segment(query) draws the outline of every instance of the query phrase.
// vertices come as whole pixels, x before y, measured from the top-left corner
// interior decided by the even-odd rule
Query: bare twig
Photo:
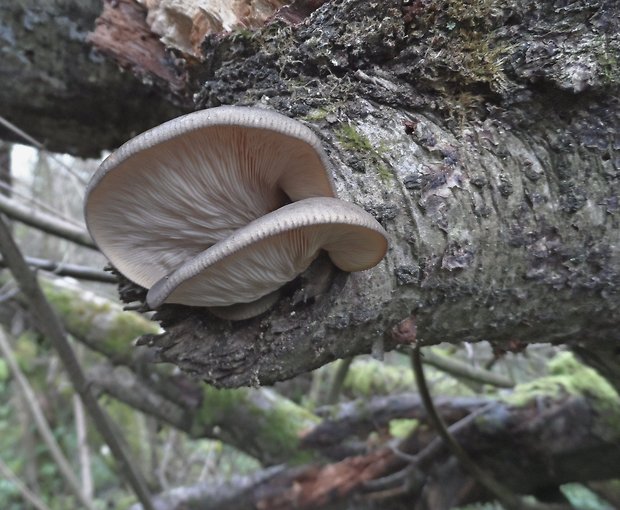
[[[459,461],[483,487],[493,494],[502,505],[509,510],[552,510],[569,509],[573,507],[562,505],[546,505],[535,503],[528,503],[501,484],[474,462],[450,432],[436,410],[426,382],[422,365],[422,358],[419,346],[414,346],[411,356],[412,366],[420,394],[428,413],[431,422],[439,435]]]
[[[84,224],[68,216],[61,214],[52,206],[25,193],[20,192],[15,186],[0,181],[0,188],[8,192],[5,196],[18,197],[26,204],[31,205],[46,211],[52,215],[57,217],[61,220],[74,225],[80,228],[84,228]],[[13,175],[11,179],[16,180]]]
[[[38,510],[50,510],[48,506],[20,480],[6,464],[0,458],[0,474],[5,479],[12,483],[18,490],[26,501],[34,506]]]
[[[29,143],[47,154],[59,165],[83,186],[86,184],[86,180],[78,174],[60,159],[52,154],[49,153],[43,144],[25,132],[2,116],[0,116],[0,124],[4,125],[8,129]]]
[[[73,404],[76,430],[78,454],[80,469],[80,477],[82,484],[82,489],[84,493],[88,498],[92,498],[94,493],[93,486],[92,472],[90,466],[90,454],[87,435],[87,431],[85,415],[83,404],[78,396],[74,394],[73,399]]]
[[[47,301],[41,289],[35,276],[28,267],[13,239],[4,219],[0,217],[0,250],[15,279],[18,283],[23,293],[28,299],[39,330],[52,344],[62,361],[74,388],[80,396],[94,424],[109,447],[123,474],[146,510],[154,510],[149,492],[142,476],[132,462],[126,447],[118,436],[111,423],[108,416],[100,406],[95,398],[69,343],[60,321]]]
[[[89,234],[84,230],[70,223],[66,222],[46,213],[32,209],[4,195],[0,194],[0,210],[11,218],[37,229],[86,247],[93,249],[97,249]]]
[[[87,508],[93,510],[94,508],[91,500],[86,496],[82,490],[81,485],[72,468],[57,442],[40,406],[33,390],[19,366],[2,328],[0,328],[0,350],[10,369],[24,397],[25,402],[40,435],[58,467],[60,472],[72,491],[83,505]]]
[[[168,435],[167,441],[164,446],[161,463],[156,473],[160,485],[164,490],[168,490],[171,487],[167,478],[167,470],[168,466],[173,454],[174,445],[177,439],[177,433],[175,429],[171,429]]]
[[[82,483],[82,489],[84,493],[89,499],[93,499],[94,489],[91,466],[90,454],[90,450],[88,442],[88,432],[84,407],[83,403],[75,393],[73,396],[73,404],[77,443],[78,457],[80,469],[80,479]],[[76,348],[76,355],[83,360],[83,347],[79,345]]]
[[[113,284],[117,283],[117,279],[113,274],[85,266],[78,265],[31,257],[25,257],[25,261],[30,267],[47,271],[59,276],[67,276],[82,280]],[[4,261],[0,258],[0,267],[5,267]]]
[[[350,366],[353,360],[353,357],[349,357],[339,361],[337,368],[332,379],[328,394],[325,401],[325,405],[333,405],[337,403],[340,394],[347,374]]]
[[[458,378],[466,379],[471,381],[503,388],[510,388],[514,387],[514,382],[510,379],[489,371],[481,369],[476,369],[468,364],[455,359],[440,355],[427,348],[424,354],[423,361],[424,365],[429,365]]]

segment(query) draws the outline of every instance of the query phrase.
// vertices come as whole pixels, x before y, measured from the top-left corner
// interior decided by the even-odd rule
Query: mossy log
[[[123,311],[120,305],[64,281],[40,278],[40,282],[46,297],[60,318],[67,332],[91,349],[105,356],[108,362],[87,368],[88,378],[99,390],[124,403],[187,433],[192,437],[218,439],[256,458],[265,466],[285,462],[294,464],[310,460],[313,452],[301,450],[298,445],[301,435],[319,422],[319,418],[301,406],[268,388],[247,388],[220,390],[202,382],[174,372],[170,365],[153,365],[147,349],[135,347],[135,340],[141,335],[159,332],[159,326],[138,313]]]
[[[614,389],[591,369],[579,364],[571,353],[562,353],[552,361],[550,375],[532,383],[523,385],[503,398],[492,400],[465,400],[443,401],[440,406],[455,437],[479,466],[491,473],[517,494],[541,494],[568,482],[612,478],[616,476],[620,453],[615,446],[620,440],[620,399]],[[209,508],[264,508],[345,509],[355,497],[355,508],[395,510],[414,507],[447,510],[469,503],[489,500],[489,495],[455,461],[437,438],[427,433],[426,427],[416,427],[410,435],[395,448],[377,448],[324,465],[312,465],[292,470],[270,471],[255,474],[252,482],[247,478],[223,481],[216,480],[190,487],[181,487],[156,499],[163,510],[174,510],[185,504],[209,504]],[[330,448],[340,450],[345,440],[368,435],[374,418],[375,433],[385,440],[389,421],[402,417],[415,417],[423,423],[427,418],[418,398],[409,394],[353,404],[308,434],[308,445],[320,446],[316,439],[335,439]]]
[[[309,279],[294,282],[282,300],[264,316],[237,324],[216,320],[205,311],[179,307],[163,307],[157,316],[167,333],[148,338],[161,359],[222,387],[273,383],[319,367],[332,360],[369,352],[380,337],[388,348],[415,341],[422,344],[490,340],[507,349],[533,342],[564,343],[585,351],[619,387],[620,377],[617,346],[620,339],[620,225],[618,221],[620,104],[618,100],[620,29],[616,3],[602,1],[553,2],[481,0],[472,3],[450,0],[423,2],[335,0],[328,2],[302,2],[312,13],[294,25],[277,17],[261,29],[209,35],[202,43],[199,61],[186,59],[184,90],[196,109],[226,104],[260,105],[299,119],[320,133],[333,164],[334,179],[340,196],[369,210],[390,233],[390,250],[384,261],[374,269],[360,274],[335,273],[328,290],[302,301]],[[178,91],[178,83],[153,80],[155,88]],[[107,53],[122,62],[118,49]]]

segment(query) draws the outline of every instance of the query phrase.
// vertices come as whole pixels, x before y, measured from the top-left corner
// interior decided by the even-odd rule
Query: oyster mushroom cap
[[[176,270],[153,285],[146,296],[149,306],[156,308],[165,302],[199,306],[216,307],[253,302],[271,293],[303,272],[317,256],[321,249],[325,250],[335,265],[345,271],[359,271],[373,267],[383,258],[387,249],[387,234],[381,225],[368,213],[356,205],[333,198],[321,197],[306,199],[289,204],[250,223],[183,264]]]
[[[108,157],[94,174],[86,190],[85,217],[89,231],[98,246],[115,267],[130,280],[147,288],[214,244],[225,239],[241,227],[289,202],[317,196],[335,196],[327,158],[315,134],[302,124],[278,113],[258,108],[226,106],[192,113],[172,120],[133,138]]]

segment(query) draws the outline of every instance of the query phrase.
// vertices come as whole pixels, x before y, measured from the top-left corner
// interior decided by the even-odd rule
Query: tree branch
[[[32,314],[37,320],[40,331],[52,344],[59,356],[68,374],[74,388],[80,396],[93,421],[95,426],[109,447],[122,472],[144,506],[148,510],[154,510],[150,500],[150,496],[143,479],[139,472],[133,464],[125,447],[114,431],[107,415],[99,405],[94,397],[68,341],[60,321],[50,306],[39,286],[36,278],[31,272],[18,249],[4,220],[0,216],[0,251],[22,291],[29,301]]]
[[[509,510],[545,510],[558,509],[570,510],[571,506],[547,505],[535,504],[526,502],[520,498],[488,472],[477,465],[461,445],[448,430],[445,424],[436,409],[425,379],[420,348],[417,344],[413,349],[411,358],[418,388],[425,407],[436,431],[459,461],[475,478],[478,482],[497,498],[500,503]]]
[[[455,377],[465,379],[477,383],[487,384],[502,388],[512,388],[516,384],[508,378],[488,370],[474,368],[470,365],[455,358],[442,355],[435,352],[431,349],[426,349],[422,361],[426,365],[434,367]]]
[[[9,198],[4,195],[0,194],[0,211],[11,218],[37,229],[50,234],[75,243],[82,246],[96,250],[98,249],[90,237],[87,231],[79,228],[72,224],[59,219],[49,214],[27,207],[13,199]]]
[[[2,476],[16,487],[26,501],[34,506],[38,510],[50,510],[50,508],[18,478],[4,461],[0,458],[0,473]]]
[[[30,268],[41,269],[53,273],[58,276],[69,276],[81,280],[105,283],[118,283],[115,276],[107,272],[84,266],[73,264],[32,257],[23,257]],[[6,267],[3,261],[0,258],[0,267]]]
[[[352,436],[364,439],[372,432],[386,428],[391,420],[398,419],[415,419],[427,422],[428,418],[426,410],[419,395],[412,393],[366,399],[361,399],[327,408],[318,408],[318,414],[325,417],[323,422],[305,434],[301,441],[302,447],[320,450],[330,454],[338,450],[338,446]],[[449,423],[453,423],[492,402],[490,399],[477,397],[439,397],[437,401],[439,412]]]

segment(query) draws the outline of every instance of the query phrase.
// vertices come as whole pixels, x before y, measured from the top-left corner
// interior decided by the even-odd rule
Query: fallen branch
[[[488,491],[471,491],[477,484],[454,461],[454,457],[444,455],[447,449],[442,439],[432,435],[424,441],[405,441],[400,450],[385,448],[320,466],[309,465],[272,472],[259,471],[253,484],[246,478],[216,480],[170,491],[155,497],[159,510],[178,510],[189,507],[207,507],[211,510],[245,509],[274,510],[293,508],[308,510],[321,509],[328,503],[336,510],[347,508],[354,497],[360,497],[360,508],[364,508],[363,499],[379,501],[381,510],[394,510],[402,508],[403,497],[413,504],[441,510],[471,502],[488,500]],[[617,475],[616,467],[620,461],[620,451],[608,447],[617,441],[618,435],[609,419],[597,412],[595,402],[585,393],[581,396],[543,396],[521,405],[509,405],[500,401],[491,401],[452,425],[450,431],[482,468],[490,470],[516,494],[531,494],[541,487],[555,486],[576,480],[612,478]],[[446,494],[446,485],[452,483],[455,490],[440,506],[429,503],[429,495]],[[619,412],[618,402],[610,403],[613,407],[610,417]],[[422,477],[411,480],[414,469]],[[411,465],[412,458],[418,463]]]
[[[426,349],[422,360],[423,364],[431,366],[460,379],[463,379],[477,383],[487,384],[502,388],[511,388],[515,386],[514,382],[508,378],[490,371],[473,367],[470,365],[455,358],[439,354],[430,349]]]
[[[449,431],[436,408],[427,385],[422,364],[422,357],[420,348],[417,344],[412,351],[411,361],[418,388],[431,422],[436,431],[460,463],[470,472],[477,482],[490,492],[507,510],[532,510],[571,509],[571,506],[548,505],[526,502],[505,485],[499,482],[495,476],[475,463],[463,447]]]
[[[316,426],[319,419],[310,412],[268,388],[243,388],[232,390],[219,390],[200,382],[194,381],[185,376],[167,376],[161,373],[151,380],[143,379],[128,367],[113,367],[104,363],[88,370],[89,380],[101,391],[122,402],[180,430],[195,438],[208,438],[217,439],[257,459],[266,466],[287,462],[300,463],[312,459],[312,452],[299,449],[299,438],[303,432]]]
[[[320,408],[317,414],[327,416],[324,421],[305,435],[301,442],[302,447],[323,450],[331,454],[338,452],[334,448],[352,436],[356,436],[364,439],[372,432],[388,427],[390,421],[394,419],[416,419],[424,421],[428,419],[426,410],[419,395],[411,393],[381,397],[376,397],[369,400],[360,399],[332,407]],[[456,422],[474,411],[483,407],[493,401],[486,398],[474,397],[439,397],[436,404],[439,412],[447,422],[452,423]]]

